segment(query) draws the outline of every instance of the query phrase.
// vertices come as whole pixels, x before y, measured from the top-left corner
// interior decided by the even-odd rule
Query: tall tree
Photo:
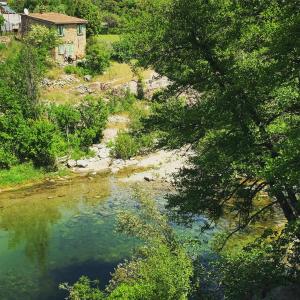
[[[237,1],[231,0],[211,1],[158,0],[144,2],[144,10],[131,28],[132,32],[129,37],[136,49],[140,65],[154,68],[157,72],[170,78],[175,83],[169,90],[174,94],[188,90],[193,91],[194,97],[189,103],[172,100],[157,104],[153,117],[148,121],[149,129],[157,128],[163,131],[166,144],[177,147],[186,143],[192,144],[197,154],[191,160],[192,166],[182,170],[176,179],[178,194],[169,198],[169,205],[176,208],[184,215],[206,212],[213,220],[217,220],[228,206],[237,213],[237,227],[234,232],[246,226],[260,215],[274,206],[279,206],[289,222],[298,219],[300,214],[299,198],[300,182],[300,109],[299,86],[300,28],[299,1],[265,0]],[[260,201],[260,209],[253,202],[261,191],[267,192],[271,200],[266,204]]]

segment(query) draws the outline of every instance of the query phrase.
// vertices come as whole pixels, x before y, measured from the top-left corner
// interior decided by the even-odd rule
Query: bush
[[[100,42],[96,43],[91,42],[91,44],[87,46],[87,51],[85,64],[85,68],[86,68],[93,74],[102,74],[105,70],[107,68],[110,66],[110,62],[111,54],[109,50],[105,44]]]
[[[132,47],[130,42],[126,39],[122,39],[121,41],[113,43],[113,48],[112,59],[122,63],[124,62],[128,62],[134,58],[134,50]]]
[[[62,133],[67,139],[69,135],[70,134],[74,134],[76,130],[79,126],[81,116],[79,111],[75,107],[68,104],[65,104],[61,105],[53,105],[49,107],[48,113],[51,121],[56,123],[58,127]]]
[[[108,115],[108,109],[102,99],[95,99],[92,97],[87,97],[77,106],[72,106],[67,104],[63,105],[53,105],[48,108],[48,114],[51,121],[56,124],[62,135],[67,141],[69,148],[74,148],[76,152],[83,150],[87,150],[88,146],[99,141],[102,135],[102,132],[105,127]]]
[[[124,132],[120,132],[122,133],[119,133],[113,145],[112,152],[113,156],[120,159],[128,159],[132,157],[137,155],[140,149],[140,145],[135,138],[128,133]]]
[[[136,97],[132,94],[130,92],[126,92],[125,96],[121,97],[112,95],[109,100],[108,105],[109,112],[113,114],[122,112],[129,111],[132,107],[136,101]]]
[[[0,169],[8,169],[12,167],[12,166],[18,162],[18,160],[16,156],[8,149],[2,146],[0,146]]]
[[[175,233],[170,226],[168,218],[160,213],[160,211],[153,200],[144,195],[137,195],[141,198],[137,199],[139,208],[137,212],[122,212],[118,217],[118,230],[123,233],[143,241],[143,245],[136,251],[134,256],[131,260],[119,265],[115,271],[109,285],[104,292],[99,290],[97,282],[92,281],[83,276],[78,282],[71,286],[65,283],[60,285],[61,288],[66,290],[70,293],[67,299],[72,300],[84,299],[91,300],[100,300],[104,299],[111,300],[115,299],[134,300],[158,300],[156,299],[171,300],[175,299],[182,300],[186,300],[191,290],[191,278],[193,274],[193,268],[192,263],[180,241],[178,241]]]
[[[47,120],[38,120],[36,121],[32,121],[27,124],[20,127],[18,131],[16,143],[18,144],[18,153],[23,161],[32,160],[35,166],[42,167],[54,167],[55,163],[54,138],[55,134],[57,134],[55,125]]]
[[[80,112],[81,118],[81,129],[84,130],[81,135],[83,136],[81,140],[85,141],[84,145],[88,145],[85,143],[89,140],[86,139],[87,135],[86,129],[90,129],[94,131],[94,137],[90,140],[94,143],[98,142],[102,136],[102,132],[106,125],[107,120],[108,116],[108,110],[105,104],[102,99],[95,99],[92,97],[87,97],[83,101],[78,108]],[[91,137],[91,133],[87,134]]]
[[[69,66],[65,66],[64,71],[67,74],[74,74],[81,77],[82,76],[86,75],[89,72],[83,68],[83,67],[71,65],[67,65]]]

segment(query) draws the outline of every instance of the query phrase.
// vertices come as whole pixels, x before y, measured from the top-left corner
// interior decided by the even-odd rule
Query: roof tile
[[[85,24],[89,22],[86,20],[75,17],[69,16],[64,14],[51,12],[46,12],[48,13],[31,13],[27,16],[30,18],[37,20],[44,21],[49,23],[58,24]]]

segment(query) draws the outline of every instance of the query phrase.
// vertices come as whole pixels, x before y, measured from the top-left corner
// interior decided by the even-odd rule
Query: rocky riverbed
[[[129,119],[124,116],[118,115],[114,115],[109,118],[108,127],[104,132],[104,136],[101,144],[94,144],[90,149],[95,154],[94,157],[77,160],[67,160],[65,163],[67,167],[71,169],[75,173],[101,173],[108,172],[117,175],[124,174],[120,176],[120,180],[125,182],[150,181],[160,180],[170,182],[172,179],[172,174],[178,172],[182,167],[188,163],[188,158],[192,153],[187,146],[177,150],[159,150],[153,153],[143,156],[139,156],[126,160],[112,158],[110,154],[111,150],[107,145],[114,140],[118,133],[118,128],[125,127],[129,123]],[[116,126],[110,126],[110,124],[114,124]]]

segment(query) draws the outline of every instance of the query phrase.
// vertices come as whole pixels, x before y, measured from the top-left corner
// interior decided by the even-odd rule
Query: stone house
[[[51,28],[55,28],[63,43],[61,44],[53,50],[53,56],[55,60],[59,63],[61,63],[79,60],[85,57],[86,49],[86,24],[88,23],[86,20],[58,13],[48,12],[50,13],[38,13],[22,14],[21,31],[22,35],[26,34],[30,30],[30,26],[35,25],[43,25]]]
[[[4,23],[2,27],[1,25],[1,32],[18,32],[20,28],[21,20],[21,16],[15,12],[15,11],[10,8],[6,1],[0,1],[0,15],[3,16],[4,19]]]

